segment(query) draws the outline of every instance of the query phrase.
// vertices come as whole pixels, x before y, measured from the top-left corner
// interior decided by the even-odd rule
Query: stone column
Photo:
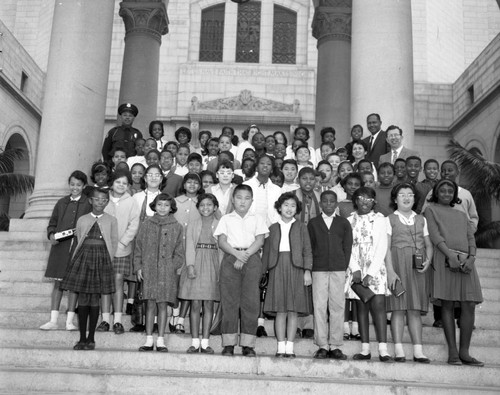
[[[366,128],[366,118],[369,113],[379,113],[383,123],[383,130],[392,124],[400,126],[403,130],[405,147],[412,148],[414,135],[414,91],[413,68],[412,23],[410,0],[373,0],[367,1],[353,0],[352,23],[351,92],[351,124],[360,123],[365,129],[365,136],[370,135]]]
[[[125,102],[130,102],[138,106],[139,112],[133,126],[137,128],[146,136],[149,123],[156,118],[157,113],[159,70],[159,60],[161,40],[161,36],[168,33],[168,19],[165,3],[161,0],[125,0],[120,3],[119,15],[123,18],[126,32],[119,99],[118,105]]]
[[[35,170],[35,189],[29,200],[29,207],[24,218],[32,218],[44,219],[49,218],[58,199],[68,193],[67,179],[72,171],[78,169],[88,174],[92,162],[100,157],[109,70],[114,8],[114,0],[58,0],[55,4],[43,106],[43,111]]]
[[[343,146],[349,141],[350,121],[350,79],[351,57],[351,0],[321,0],[316,8],[312,25],[313,35],[317,40],[318,58],[316,96],[315,147],[320,147],[321,139],[319,132],[323,127],[330,126],[334,127],[337,132],[336,146]]]

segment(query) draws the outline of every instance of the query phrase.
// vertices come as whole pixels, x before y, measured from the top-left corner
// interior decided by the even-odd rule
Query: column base
[[[58,200],[65,196],[67,193],[67,189],[63,190],[39,190],[34,192],[29,198],[29,206],[23,219],[48,219],[51,217],[54,207]]]

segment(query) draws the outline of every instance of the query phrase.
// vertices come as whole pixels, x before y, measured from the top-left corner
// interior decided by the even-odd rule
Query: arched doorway
[[[30,168],[29,153],[27,145],[23,137],[19,133],[14,133],[9,139],[5,147],[6,150],[15,148],[22,149],[25,153],[22,159],[18,159],[14,161],[13,168],[8,172],[26,174],[30,174]],[[23,194],[15,196],[0,198],[0,213],[7,213],[10,218],[20,218],[25,212],[27,205],[27,194]]]

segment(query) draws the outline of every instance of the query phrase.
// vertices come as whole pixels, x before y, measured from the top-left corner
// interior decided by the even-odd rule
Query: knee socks
[[[90,308],[89,306],[84,306],[80,305],[78,309],[79,328],[80,334],[80,338],[79,342],[86,342],[87,340],[86,334],[88,317],[89,316]]]
[[[89,332],[88,339],[86,339],[90,342],[95,342],[94,336],[99,316],[99,306],[92,306],[90,307],[89,320]]]

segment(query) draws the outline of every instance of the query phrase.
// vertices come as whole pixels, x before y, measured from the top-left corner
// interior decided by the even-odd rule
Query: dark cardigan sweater
[[[348,220],[337,215],[336,214],[329,230],[320,214],[309,222],[308,227],[313,255],[313,266],[312,271],[345,271],[349,264],[351,254],[353,239],[351,226]]]
[[[297,267],[306,270],[312,270],[312,255],[310,242],[307,227],[299,221],[296,220],[292,225],[290,231],[289,236],[292,264]],[[274,223],[269,228],[269,235],[265,241],[262,258],[263,264],[263,271],[270,270],[275,267],[278,261],[279,253],[279,246],[281,238],[281,228],[279,223]]]

